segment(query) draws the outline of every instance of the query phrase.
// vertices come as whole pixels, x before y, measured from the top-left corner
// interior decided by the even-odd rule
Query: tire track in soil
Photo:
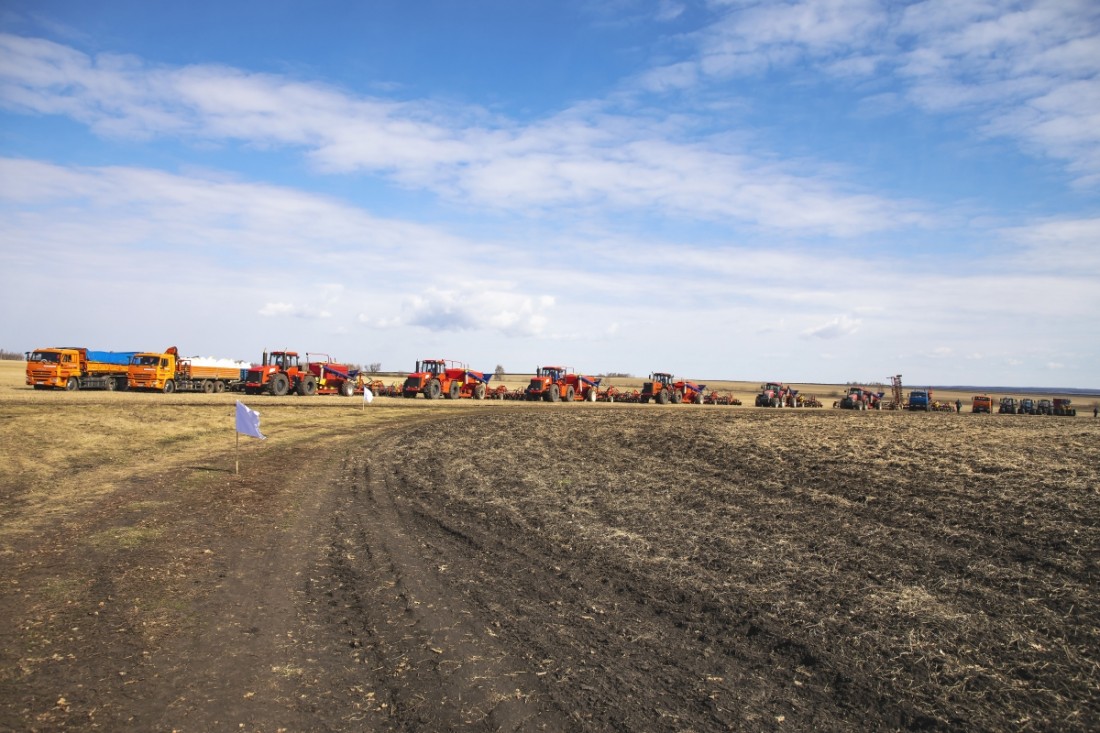
[[[371,671],[368,693],[375,724],[394,730],[429,730],[558,731],[568,729],[563,714],[550,703],[538,677],[497,641],[492,623],[451,590],[448,565],[415,533],[416,527],[393,500],[393,475],[384,459],[354,460],[350,477],[346,478],[341,506],[334,513],[333,535],[328,554],[328,589],[316,585],[311,592],[324,595],[329,611],[326,627],[344,630],[344,645],[356,651],[356,661]],[[373,457],[386,454],[385,443],[373,446]]]

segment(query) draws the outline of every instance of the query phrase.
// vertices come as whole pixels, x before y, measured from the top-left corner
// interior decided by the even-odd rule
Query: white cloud
[[[1012,138],[1027,152],[1058,159],[1085,185],[1100,181],[1100,8],[1090,0],[1027,0],[1011,3],[991,3],[984,0],[926,0],[903,5],[877,0],[797,0],[762,4],[715,3],[726,8],[717,20],[696,34],[696,57],[669,65],[663,63],[640,77],[646,89],[685,88],[707,83],[706,79],[758,74],[770,68],[789,70],[805,65],[840,79],[862,79],[886,71],[910,103],[931,112],[969,115],[976,119],[983,135]],[[870,96],[884,93],[874,88]]]
[[[289,315],[293,315],[297,309],[293,303],[266,303],[258,312],[260,316],[269,317],[276,317]]]
[[[921,223],[925,216],[910,203],[895,201],[845,184],[806,161],[782,166],[749,146],[731,146],[729,138],[692,138],[676,115],[654,118],[633,113],[617,115],[603,105],[583,104],[527,126],[471,108],[356,97],[328,87],[266,74],[252,74],[223,66],[151,67],[131,57],[91,56],[52,42],[0,34],[0,103],[11,110],[72,116],[102,134],[117,137],[173,136],[193,141],[298,148],[323,172],[363,171],[389,176],[403,185],[427,189],[441,196],[498,210],[534,215],[562,209],[587,212],[638,211],[678,218],[742,222],[774,229],[846,236]],[[652,84],[680,84],[672,67],[652,73]]]
[[[380,319],[377,325],[388,328],[418,326],[433,331],[454,331],[493,330],[512,337],[533,337],[542,335],[552,315],[555,298],[549,295],[531,296],[512,291],[504,283],[490,282],[470,282],[451,289],[428,288],[425,292],[407,298],[400,319]]]
[[[804,336],[814,337],[824,339],[834,339],[855,334],[859,331],[862,324],[862,319],[854,319],[842,314],[818,325],[802,331]]]

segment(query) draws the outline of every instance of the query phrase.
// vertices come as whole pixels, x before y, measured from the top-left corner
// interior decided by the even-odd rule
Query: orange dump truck
[[[972,398],[972,413],[983,413],[992,414],[993,399],[987,395],[977,395]]]
[[[127,375],[129,388],[156,391],[165,393],[182,392],[202,392],[206,393],[223,392],[233,383],[242,380],[242,369],[246,372],[249,365],[245,362],[197,357],[180,358],[177,347],[172,346],[162,353],[146,352],[135,354],[130,361]]]
[[[125,389],[127,385],[127,373],[130,360],[137,352],[118,352],[89,350],[83,347],[48,347],[26,353],[26,383],[37,389],[65,389],[69,391],[84,389],[95,389],[106,390]]]

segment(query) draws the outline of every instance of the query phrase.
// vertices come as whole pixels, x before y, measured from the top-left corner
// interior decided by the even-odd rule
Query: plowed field
[[[2,479],[0,730],[550,730],[554,731],[1095,730],[1100,720],[1100,428],[1091,418],[864,413],[654,405],[487,405],[412,409],[401,400],[379,400],[374,422],[315,428],[310,440],[295,440],[290,424],[314,408],[271,406],[264,419],[287,428],[249,449],[240,477],[224,468],[233,455],[222,448],[219,459],[129,466],[77,503],[51,504],[28,458]],[[68,472],[105,482],[102,455],[86,450],[71,457]],[[29,420],[34,407],[9,408],[9,427]]]

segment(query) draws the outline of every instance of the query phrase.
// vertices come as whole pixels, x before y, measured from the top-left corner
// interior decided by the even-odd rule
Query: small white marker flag
[[[369,387],[365,387],[363,397],[365,404],[371,404],[373,400],[374,396],[372,391]]]
[[[236,401],[236,432],[240,433],[263,440],[267,438],[259,431],[260,417],[260,413],[249,408],[239,401]]]

